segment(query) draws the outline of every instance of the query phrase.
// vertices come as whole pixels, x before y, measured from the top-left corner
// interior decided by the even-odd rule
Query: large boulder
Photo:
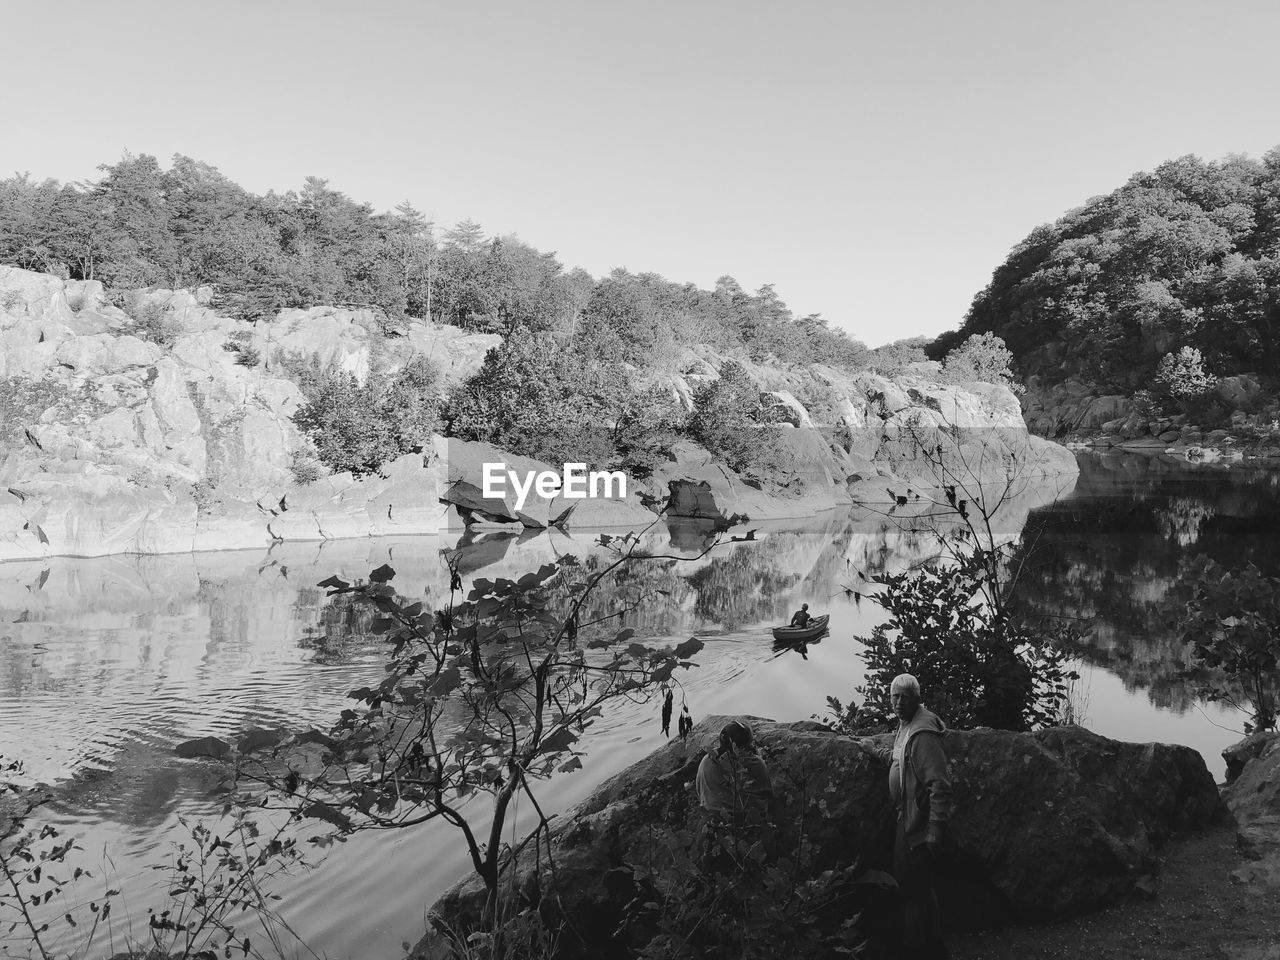
[[[1028,734],[983,730],[947,734],[956,806],[948,831],[950,848],[939,894],[952,930],[1058,919],[1110,905],[1149,884],[1159,846],[1174,835],[1208,826],[1224,815],[1217,789],[1199,753],[1183,746],[1120,743],[1075,727]],[[560,824],[551,843],[556,875],[537,879],[529,868],[518,874],[515,887],[531,900],[555,905],[584,938],[578,956],[614,957],[613,934],[630,892],[603,881],[625,865],[653,861],[655,830],[699,827],[705,817],[693,799],[689,781],[697,761],[728,718],[712,716],[695,727],[687,743],[673,742],[604,783]],[[818,870],[854,863],[887,867],[895,816],[887,791],[887,769],[850,739],[808,722],[785,724],[753,720],[757,743],[770,772],[780,803],[777,821],[784,855],[802,827]],[[476,924],[485,895],[481,884],[469,878],[435,904],[435,915],[457,931]]]
[[[1247,408],[1257,400],[1262,394],[1262,387],[1254,377],[1246,374],[1241,374],[1220,379],[1215,388],[1215,394],[1230,407],[1237,409]]]
[[[1256,733],[1223,752],[1227,765],[1228,784],[1223,788],[1223,796],[1237,823],[1237,847],[1247,861],[1236,873],[1238,879],[1249,882],[1260,882],[1280,887],[1280,732]]]
[[[529,484],[530,478],[550,474],[562,477],[564,465],[552,465],[527,457],[515,455],[487,443],[435,437],[433,450],[443,465],[444,481],[440,499],[456,506],[463,517],[472,524],[516,524],[535,529],[559,525],[585,527],[603,526],[642,529],[655,521],[656,515],[644,506],[633,483],[628,482],[622,490],[616,483],[610,486],[596,484],[589,497],[571,496],[559,489],[548,495],[540,493],[536,483]],[[489,492],[486,496],[486,469],[490,478]]]

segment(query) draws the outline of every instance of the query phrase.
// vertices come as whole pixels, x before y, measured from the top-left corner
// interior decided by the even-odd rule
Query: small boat
[[[782,643],[792,643],[808,641],[816,638],[823,634],[828,628],[829,615],[824,615],[811,619],[808,625],[801,627],[786,626],[773,628],[772,633],[775,641]]]

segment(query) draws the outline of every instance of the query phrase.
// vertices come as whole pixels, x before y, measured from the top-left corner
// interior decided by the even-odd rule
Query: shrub
[[[1161,359],[1155,375],[1154,386],[1159,395],[1169,398],[1187,412],[1191,412],[1196,403],[1216,386],[1217,378],[1205,371],[1202,355],[1197,348],[1184,346],[1176,353],[1167,354]]]
[[[688,434],[737,471],[765,470],[776,466],[779,456],[776,436],[770,428],[761,428],[760,423],[763,413],[758,389],[741,365],[734,361],[727,361],[721,369],[719,379],[699,386],[694,392],[694,410],[688,421]]]
[[[1078,678],[1068,667],[1064,639],[1039,636],[1007,613],[994,611],[981,594],[991,586],[991,572],[1000,563],[994,551],[975,549],[951,562],[936,561],[910,573],[872,578],[881,590],[860,596],[883,608],[890,615],[865,638],[866,683],[855,691],[864,697],[862,708],[844,707],[834,698],[827,699],[840,726],[853,730],[863,724],[891,724],[895,716],[888,697],[893,677],[903,672],[916,675],[929,706],[957,730],[984,726],[1023,731],[1058,722],[1070,681]]]
[[[16,447],[28,441],[26,432],[29,425],[36,423],[45,412],[56,405],[64,394],[64,389],[52,381],[34,379],[26,377],[0,377],[0,449]]]
[[[153,301],[134,306],[133,316],[135,323],[132,331],[142,339],[150,341],[164,348],[171,347],[181,333],[181,327],[168,317],[169,311],[165,305]]]
[[[261,352],[249,342],[252,336],[252,332],[245,330],[238,330],[231,333],[228,342],[223,344],[223,349],[235,355],[236,363],[243,366],[253,368],[258,366],[262,359]]]
[[[943,361],[942,376],[945,382],[960,384],[976,381],[1005,385],[1016,394],[1024,393],[1025,387],[1014,379],[1011,367],[1014,355],[1007,348],[1003,339],[991,333],[987,332],[971,336],[963,343],[947,353]]]
[[[1191,645],[1193,661],[1208,685],[1206,694],[1210,700],[1222,700],[1251,709],[1252,721],[1245,730],[1275,729],[1280,692],[1280,612],[1280,579],[1264,576],[1253,564],[1233,571],[1208,558],[1203,556],[1188,564],[1179,582],[1187,605],[1181,629],[1183,639]],[[1240,704],[1232,693],[1243,690],[1245,702]]]
[[[500,346],[489,351],[480,370],[459,387],[445,405],[449,434],[462,439],[482,441],[550,463],[583,462],[599,466],[611,462],[616,454],[610,431],[631,391],[623,367],[612,363],[603,363],[563,349],[549,336],[517,330]]]
[[[356,377],[338,368],[335,363],[324,364],[314,355],[308,358],[295,355],[280,358],[281,369],[300,387],[305,401],[292,419],[313,443],[319,461],[333,471],[367,474],[400,455],[418,450],[436,426],[438,402],[435,392],[438,376],[433,366],[423,357],[411,362],[382,390],[372,383],[361,384]],[[312,482],[318,475],[305,480],[312,472],[303,466],[301,476],[295,472],[298,483]]]
[[[316,457],[302,450],[295,450],[291,456],[290,465],[290,471],[294,481],[300,485],[306,485],[317,481],[324,473],[323,466]]]

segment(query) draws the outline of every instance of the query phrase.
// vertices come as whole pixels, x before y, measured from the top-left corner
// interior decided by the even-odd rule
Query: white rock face
[[[744,362],[747,373],[774,402],[782,461],[765,479],[740,477],[691,441],[677,443],[676,458],[625,497],[569,500],[561,496],[483,497],[483,463],[500,461],[525,471],[561,470],[481,444],[434,438],[420,454],[407,454],[360,481],[342,473],[301,486],[293,480],[292,460],[311,448],[291,420],[303,399],[296,385],[279,373],[279,354],[314,356],[362,378],[392,375],[417,356],[427,357],[442,372],[445,390],[474,373],[501,338],[415,320],[384,335],[372,311],[329,308],[283,311],[276,319],[252,324],[221,316],[209,306],[212,291],[141,291],[126,297],[131,315],[110,305],[101,286],[0,266],[0,376],[27,387],[25,407],[9,409],[0,450],[0,560],[48,556],[175,552],[258,546],[280,540],[319,540],[392,534],[430,534],[461,526],[463,510],[473,522],[534,528],[647,527],[656,515],[642,503],[674,495],[677,511],[693,515],[795,518],[856,503],[882,502],[894,488],[940,486],[928,449],[943,443],[952,462],[979,464],[980,481],[1001,481],[1014,470],[1026,479],[1075,475],[1075,459],[1063,448],[1027,435],[1016,396],[994,384],[939,385],[927,371],[890,380],[866,372],[854,375],[821,365],[791,369]],[[679,357],[676,374],[655,379],[689,410],[696,385],[715,379],[728,358],[702,346]]]
[[[410,323],[407,335],[381,340],[373,334],[377,319],[369,312],[327,308],[285,311],[275,320],[254,325],[221,316],[208,307],[212,291],[143,290],[127,297],[133,317],[110,305],[101,286],[0,266],[0,375],[38,388],[47,405],[15,412],[8,445],[0,448],[0,560],[59,555],[91,556],[122,552],[157,553],[258,546],[275,540],[434,533],[457,521],[456,509],[442,501],[443,467],[428,455],[411,455],[386,466],[382,475],[357,481],[344,474],[299,487],[290,471],[294,453],[310,449],[291,419],[302,401],[300,390],[266,362],[278,350],[318,356],[364,378],[374,368],[388,376],[418,354],[428,356],[453,383],[472,375],[499,338],[432,324]],[[259,363],[246,367],[226,347],[233,336],[260,351]],[[169,338],[164,346],[145,338],[157,327]]]

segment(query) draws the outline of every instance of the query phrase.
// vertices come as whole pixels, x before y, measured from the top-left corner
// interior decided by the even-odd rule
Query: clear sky
[[[469,216],[492,233],[510,233],[598,276],[619,265],[709,287],[726,272],[750,290],[770,282],[798,315],[817,311],[870,345],[955,327],[992,270],[1030,229],[1168,159],[1189,153],[1216,160],[1235,152],[1257,156],[1280,143],[1280,4],[1265,2],[996,2],[808,2],[543,0],[436,3],[381,0],[60,3],[54,8],[17,1],[3,4],[5,102],[0,117],[0,175],[26,170],[39,179],[88,180],[127,150],[168,160],[177,152],[205,161],[253,192],[295,190],[309,174],[381,210],[407,199],[445,227]]]

